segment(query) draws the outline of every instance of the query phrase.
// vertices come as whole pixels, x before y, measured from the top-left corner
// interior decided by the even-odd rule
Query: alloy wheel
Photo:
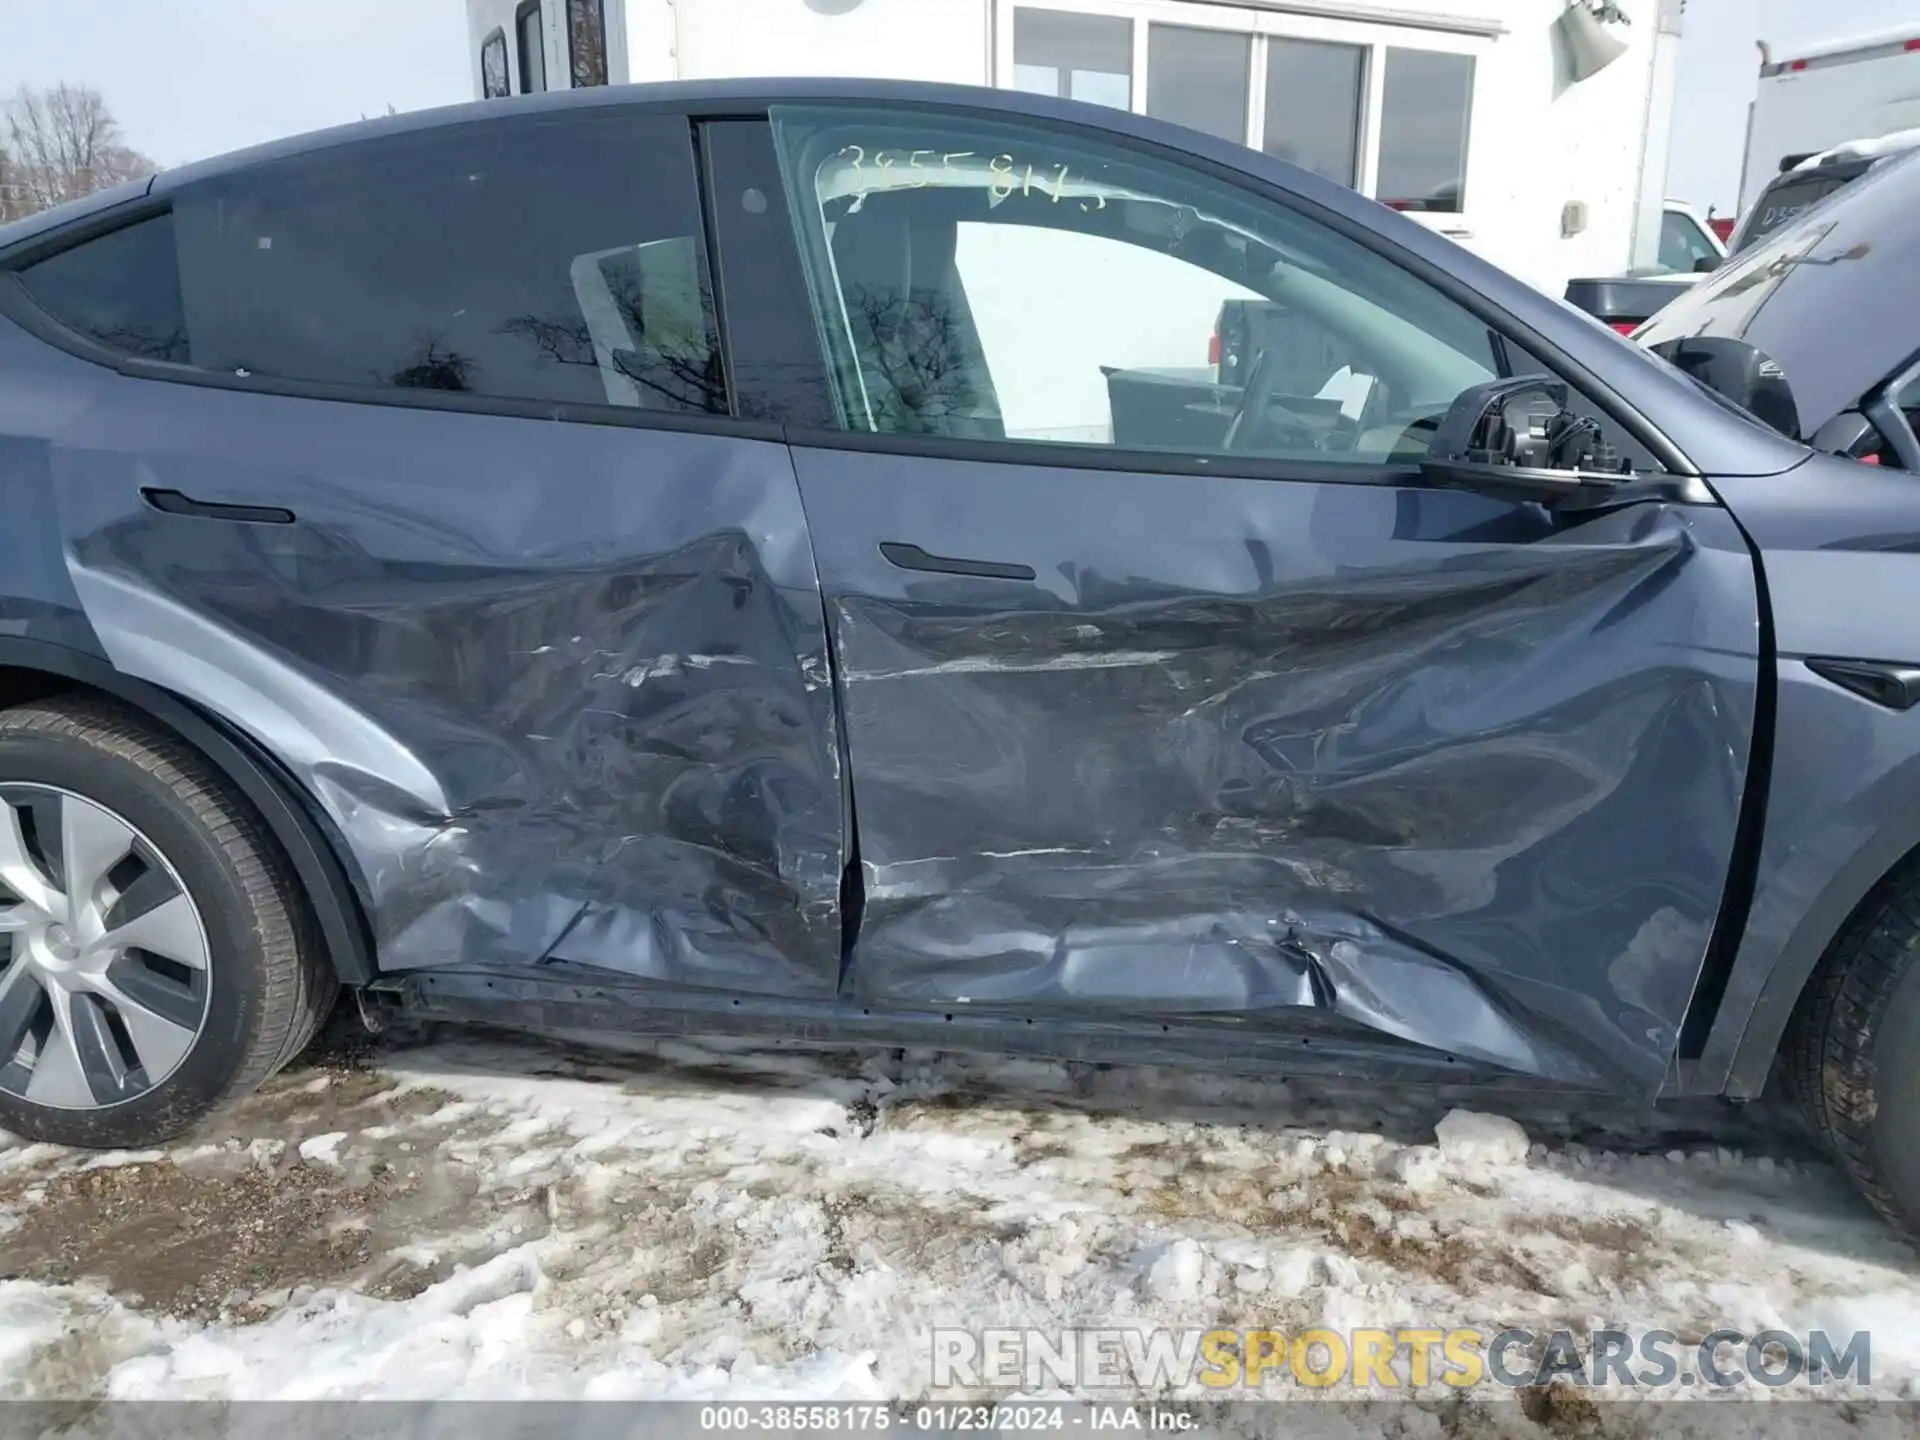
[[[208,1015],[210,951],[201,915],[173,867],[137,827],[99,803],[49,785],[0,784],[0,1033],[0,1090],[35,1105],[67,1110],[101,1108],[134,1099],[165,1080],[193,1048]]]

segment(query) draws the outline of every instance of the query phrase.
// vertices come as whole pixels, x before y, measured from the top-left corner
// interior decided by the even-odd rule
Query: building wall
[[[1355,0],[1350,6],[1315,0],[1292,8],[1255,2],[1236,9],[1265,16],[1282,32],[1313,38],[1376,35],[1395,44],[1470,48],[1477,62],[1465,215],[1416,218],[1556,294],[1573,275],[1614,273],[1630,266],[1660,0],[1626,0],[1628,52],[1597,75],[1571,84],[1552,27],[1566,0]],[[634,78],[844,74],[980,84],[996,82],[994,26],[1010,26],[1014,0],[866,0],[834,15],[847,0],[627,0]],[[1204,0],[1113,0],[1111,9],[1165,21],[1218,19],[1221,8]],[[1562,210],[1569,200],[1585,204],[1585,230],[1562,238]],[[1387,16],[1423,18],[1440,29],[1374,22]],[[1664,172],[1664,148],[1648,185],[1656,200]],[[1339,10],[1362,24],[1350,31],[1328,17]]]
[[[978,85],[989,83],[989,0],[865,0],[838,16],[805,0],[673,0],[627,0],[645,9],[670,9],[678,18],[678,72],[684,79],[766,75],[835,75],[894,78]]]
[[[1675,11],[1679,0],[1621,0],[1633,23],[1618,33],[1629,47],[1622,57],[1587,81],[1571,83],[1553,28],[1569,0],[1251,0],[1227,7],[1208,0],[1036,0],[1041,6],[1135,14],[1151,23],[1248,24],[1275,34],[1465,51],[1475,58],[1465,214],[1415,217],[1553,294],[1572,276],[1616,273],[1634,260],[1636,219],[1644,195],[1657,205],[1664,177],[1665,146],[1642,143],[1650,121],[1659,129],[1667,110],[1654,89],[1671,90],[1673,41],[1656,48],[1662,4]],[[1011,83],[1013,0],[606,0],[614,78],[638,81],[786,74],[872,76],[972,84]],[[479,94],[479,46],[496,24],[512,35],[515,0],[468,0],[470,62]],[[559,0],[547,0],[549,74],[558,74],[565,57]],[[1572,201],[1585,207],[1584,230],[1562,236],[1562,211]],[[1655,227],[1650,213],[1639,225],[1642,256]],[[1655,169],[1643,176],[1643,158],[1650,155]]]

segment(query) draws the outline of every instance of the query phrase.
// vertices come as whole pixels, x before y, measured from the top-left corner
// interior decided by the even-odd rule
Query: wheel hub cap
[[[206,1020],[210,954],[201,916],[171,865],[136,827],[98,803],[52,786],[0,784],[0,1091],[52,1109],[91,1109],[132,1100],[167,1078],[190,1051]]]

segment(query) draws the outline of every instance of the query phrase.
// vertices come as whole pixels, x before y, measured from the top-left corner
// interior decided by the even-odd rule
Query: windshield
[[[1814,205],[1844,187],[1851,175],[1809,170],[1772,183],[1760,196],[1732,246],[1732,253],[1742,253],[1783,228]]]
[[[1920,285],[1914,278],[1916,254],[1920,252],[1920,150],[1883,164],[1806,209],[1669,304],[1635,334],[1648,347],[1690,335],[1742,339],[1779,363],[1791,388],[1805,435],[1849,407],[1913,353],[1920,330]]]

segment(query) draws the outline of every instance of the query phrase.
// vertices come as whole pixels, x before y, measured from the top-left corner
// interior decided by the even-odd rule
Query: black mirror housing
[[[1802,440],[1797,405],[1783,368],[1772,358],[1745,341],[1718,336],[1694,336],[1667,341],[1652,347],[1656,354],[1792,440]]]
[[[1438,426],[1421,470],[1433,482],[1499,497],[1550,504],[1585,501],[1620,488],[1632,478],[1631,468],[1603,438],[1598,423],[1569,411],[1567,385],[1541,376],[1496,380],[1469,389],[1458,396]]]

